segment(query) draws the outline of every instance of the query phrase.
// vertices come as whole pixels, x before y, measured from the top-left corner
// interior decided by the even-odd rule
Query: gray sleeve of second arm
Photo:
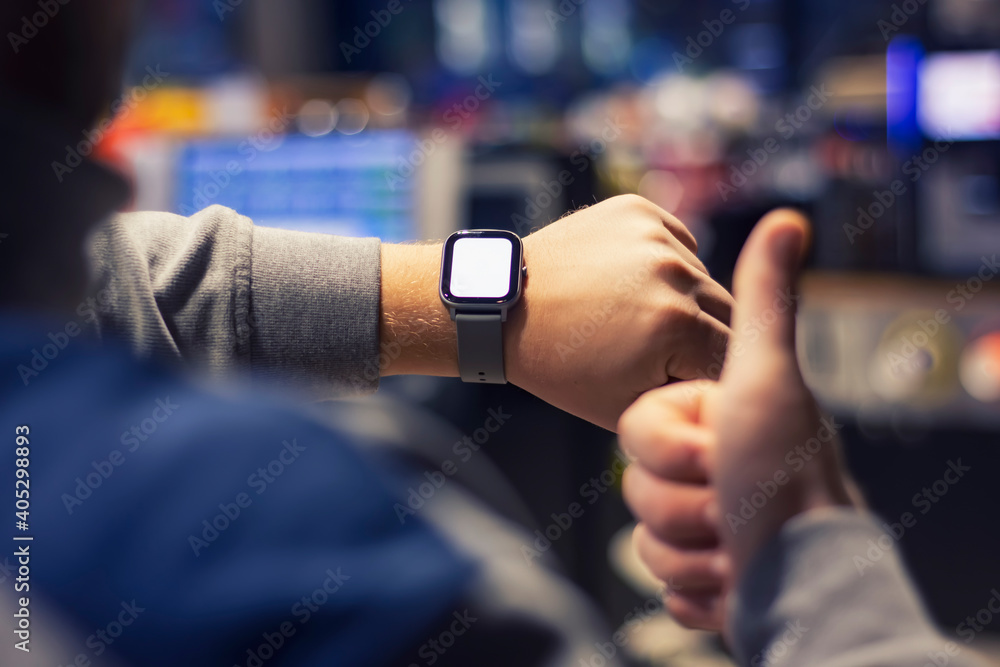
[[[139,356],[183,363],[218,376],[238,376],[275,386],[294,388],[316,398],[335,398],[368,393],[377,389],[380,297],[380,244],[378,239],[358,239],[256,227],[250,220],[225,207],[212,206],[190,217],[161,213],[131,213],[117,216],[97,230],[90,245],[93,284],[91,301],[77,312],[101,334],[124,339]]]
[[[858,667],[919,667],[926,664],[956,667],[980,667],[984,664],[965,642],[948,639],[933,626],[898,556],[899,543],[880,528],[869,515],[846,509],[809,512],[792,519],[755,557],[731,601],[729,627],[739,665],[763,666]]]

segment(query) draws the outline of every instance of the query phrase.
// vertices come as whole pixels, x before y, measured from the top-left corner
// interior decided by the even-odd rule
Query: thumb
[[[732,337],[729,344],[726,368],[731,371],[764,359],[774,360],[780,357],[796,365],[795,338],[796,284],[810,233],[809,222],[799,213],[789,209],[778,209],[768,214],[756,225],[740,254],[734,273],[734,295],[736,304],[733,313]]]

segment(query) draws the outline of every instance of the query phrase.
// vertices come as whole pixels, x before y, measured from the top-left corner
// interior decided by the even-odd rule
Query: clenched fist
[[[676,379],[687,380],[720,366],[728,341],[732,298],[711,277],[696,255],[697,245],[692,235],[676,218],[639,196],[625,195],[608,200],[568,216],[523,239],[528,273],[522,305],[512,311],[504,342],[509,380],[557,407],[613,431],[622,412],[642,393]]]

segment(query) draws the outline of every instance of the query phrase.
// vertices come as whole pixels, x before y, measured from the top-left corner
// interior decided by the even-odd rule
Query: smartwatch
[[[457,333],[459,373],[463,382],[506,384],[503,354],[502,324],[506,319],[508,310],[521,296],[526,269],[523,265],[523,246],[520,238],[512,232],[499,230],[466,230],[453,233],[444,243],[440,280],[440,297],[456,324]]]

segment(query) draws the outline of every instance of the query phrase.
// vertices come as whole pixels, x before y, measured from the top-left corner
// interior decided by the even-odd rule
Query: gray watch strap
[[[502,328],[502,317],[500,313],[466,313],[456,312],[455,317],[457,331],[459,371],[462,381],[467,382],[498,384],[506,384],[506,379],[504,371]]]

